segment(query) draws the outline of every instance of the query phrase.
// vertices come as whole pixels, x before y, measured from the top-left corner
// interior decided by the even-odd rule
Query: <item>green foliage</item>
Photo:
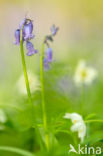
[[[103,119],[102,111],[103,109],[103,98],[102,93],[103,89],[103,85],[102,74],[97,82],[86,88],[86,94],[85,103],[82,109],[80,109],[80,104],[82,100],[81,88],[76,87],[73,80],[73,76],[76,65],[75,58],[70,58],[70,63],[64,63],[56,62],[52,63],[50,70],[44,72],[44,80],[45,100],[46,106],[47,118],[49,133],[51,148],[48,154],[46,151],[44,136],[43,124],[41,104],[41,94],[40,90],[36,91],[37,92],[32,93],[33,107],[36,118],[36,122],[33,118],[34,125],[31,129],[31,112],[29,104],[26,95],[21,95],[15,88],[16,83],[19,77],[20,76],[16,76],[12,77],[12,81],[9,79],[2,82],[6,84],[1,86],[0,93],[0,106],[5,112],[7,117],[7,121],[5,124],[5,129],[0,131],[0,146],[8,147],[12,147],[16,152],[15,148],[21,149],[35,153],[36,156],[68,156],[69,144],[71,144],[76,147],[80,142],[76,133],[70,132],[70,128],[72,125],[71,121],[63,118],[64,115],[67,111],[68,113],[75,112],[80,113],[84,118],[86,120]],[[93,146],[98,144],[103,146],[103,131],[102,133],[103,126],[103,122],[94,122],[89,124],[90,128],[89,133],[89,138],[85,137],[83,144],[87,144],[89,142]],[[6,156],[16,156],[20,154],[10,152],[9,148],[8,151],[9,152],[0,150],[0,155],[4,156],[6,153]],[[42,138],[38,137],[35,128],[35,121],[37,125],[40,135],[41,133]],[[32,66],[33,74],[35,72]],[[39,78],[39,72],[36,72],[38,76]],[[20,75],[20,71],[16,74]],[[69,155],[73,155],[72,153]],[[5,88],[6,85],[6,89]]]

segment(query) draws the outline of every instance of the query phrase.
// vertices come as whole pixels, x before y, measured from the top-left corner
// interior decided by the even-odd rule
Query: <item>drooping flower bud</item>
[[[33,29],[33,25],[31,20],[29,23],[24,25],[23,32],[23,37],[24,41],[26,41],[34,38],[34,35],[32,33]]]
[[[18,28],[15,32],[15,40],[14,44],[19,45],[20,43],[20,30]]]
[[[45,57],[43,61],[44,69],[48,70],[50,68],[50,64],[53,60],[53,52],[51,47],[50,49],[49,41],[52,42],[53,42],[54,38],[53,38],[56,34],[59,29],[59,27],[55,27],[55,25],[52,25],[51,29],[50,27],[51,34],[46,36],[44,42],[44,43],[47,47],[46,54],[46,59]]]
[[[32,43],[28,41],[26,42],[26,46],[28,53],[27,51],[27,56],[31,56],[39,51],[36,49],[34,49],[34,47]]]
[[[53,36],[55,36],[57,32],[59,29],[59,27],[55,27],[55,25],[52,25],[50,29]]]
[[[19,30],[18,28],[15,32],[15,44],[18,45],[19,44],[20,46],[20,38],[22,37],[23,44],[25,42],[26,42],[27,54],[27,56],[31,56],[39,51],[36,49],[34,49],[34,47],[32,43],[29,41],[34,38],[34,35],[32,34],[33,30],[33,25],[32,20],[28,18],[24,18],[21,22],[19,26]]]

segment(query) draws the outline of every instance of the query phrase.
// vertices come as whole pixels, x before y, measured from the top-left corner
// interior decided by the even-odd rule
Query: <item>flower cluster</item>
[[[15,32],[15,43],[16,45],[20,45],[20,39],[22,39],[24,43],[25,42],[26,42],[27,54],[27,56],[31,56],[36,53],[38,52],[38,50],[34,48],[33,44],[29,41],[34,38],[34,35],[32,34],[33,30],[33,24],[32,20],[25,18],[21,21],[21,22],[19,26],[19,30],[18,28]]]
[[[65,119],[71,119],[73,124],[72,128],[71,126],[71,131],[74,132],[78,131],[76,132],[78,132],[78,136],[81,140],[82,143],[86,134],[86,126],[83,120],[82,116],[76,113],[66,113],[64,116]]]
[[[52,25],[51,29],[50,27],[51,34],[45,37],[45,41],[44,42],[47,47],[46,52],[46,58],[45,56],[43,61],[44,65],[44,69],[49,69],[50,68],[49,63],[51,63],[53,60],[53,53],[52,49],[49,44],[49,40],[51,43],[53,41],[53,37],[58,33],[56,32],[60,29],[57,27],[54,26],[56,25]]]
[[[78,65],[76,69],[75,75],[74,76],[74,80],[77,85],[79,85],[83,84],[88,85],[92,83],[95,78],[96,78],[98,74],[96,70],[94,68],[90,67],[89,68],[84,60],[80,60]]]

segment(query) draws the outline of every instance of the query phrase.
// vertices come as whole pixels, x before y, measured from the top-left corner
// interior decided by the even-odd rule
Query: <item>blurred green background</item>
[[[39,54],[35,56],[31,57],[26,57],[27,65],[28,69],[35,73],[39,76],[40,65],[39,64],[41,44],[44,36],[50,33],[50,25],[54,24],[60,28],[54,42],[51,46],[53,48],[53,52],[55,62],[54,63],[51,70],[45,73],[45,89],[47,109],[48,119],[51,124],[54,120],[53,117],[55,118],[59,115],[63,116],[66,111],[83,113],[84,117],[90,113],[96,114],[96,117],[103,119],[103,53],[103,1],[101,0],[97,1],[97,0],[53,0],[0,0],[0,66],[0,107],[4,109],[8,117],[8,122],[6,123],[7,129],[0,133],[0,145],[7,145],[19,147],[29,150],[31,150],[31,146],[29,146],[32,141],[32,137],[30,132],[24,132],[23,130],[27,128],[29,124],[27,108],[27,101],[26,97],[22,97],[15,89],[15,85],[19,78],[22,73],[22,68],[20,52],[19,46],[16,46],[13,44],[14,40],[14,32],[18,27],[21,20],[27,15],[34,20],[34,28],[35,38],[33,41],[35,47],[39,49]],[[86,100],[86,104],[84,105],[83,112],[79,109],[79,105],[81,98],[81,92],[75,85],[72,78],[74,74],[76,65],[80,59],[84,59],[90,64],[97,69],[99,74],[98,79],[95,84],[87,88]],[[40,93],[36,92],[33,96],[35,105],[37,110],[38,122],[41,122],[42,117],[41,113],[40,100]],[[103,124],[92,124],[91,129],[91,134],[94,130],[96,131],[100,131],[102,135]],[[24,109],[24,113],[21,113],[17,110],[22,108]],[[5,156],[9,156],[8,152]],[[0,155],[4,156],[2,152]],[[95,135],[95,132],[92,134]],[[103,139],[103,136],[100,137]],[[68,142],[65,144],[69,144]],[[10,156],[12,156],[11,152]]]

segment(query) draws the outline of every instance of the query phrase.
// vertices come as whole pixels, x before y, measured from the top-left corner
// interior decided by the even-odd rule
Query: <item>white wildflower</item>
[[[86,134],[86,126],[83,120],[82,116],[76,113],[66,113],[64,116],[64,118],[68,119],[72,119],[71,120],[73,124],[71,128],[72,133],[73,132],[77,132],[76,131],[78,132],[78,136],[81,140],[82,143]]]
[[[89,68],[84,60],[81,60],[78,65],[76,69],[75,75],[74,76],[74,80],[77,85],[83,84],[87,84],[87,85],[92,83],[95,78],[96,78],[98,74],[96,70],[94,68],[90,67]]]
[[[39,80],[37,76],[30,72],[28,72],[28,77],[30,88],[31,93],[35,92],[36,90],[40,90],[40,84]],[[23,95],[27,94],[27,92],[26,88],[24,75],[21,75],[21,76],[18,81],[17,83],[17,87],[21,94],[25,94]]]

